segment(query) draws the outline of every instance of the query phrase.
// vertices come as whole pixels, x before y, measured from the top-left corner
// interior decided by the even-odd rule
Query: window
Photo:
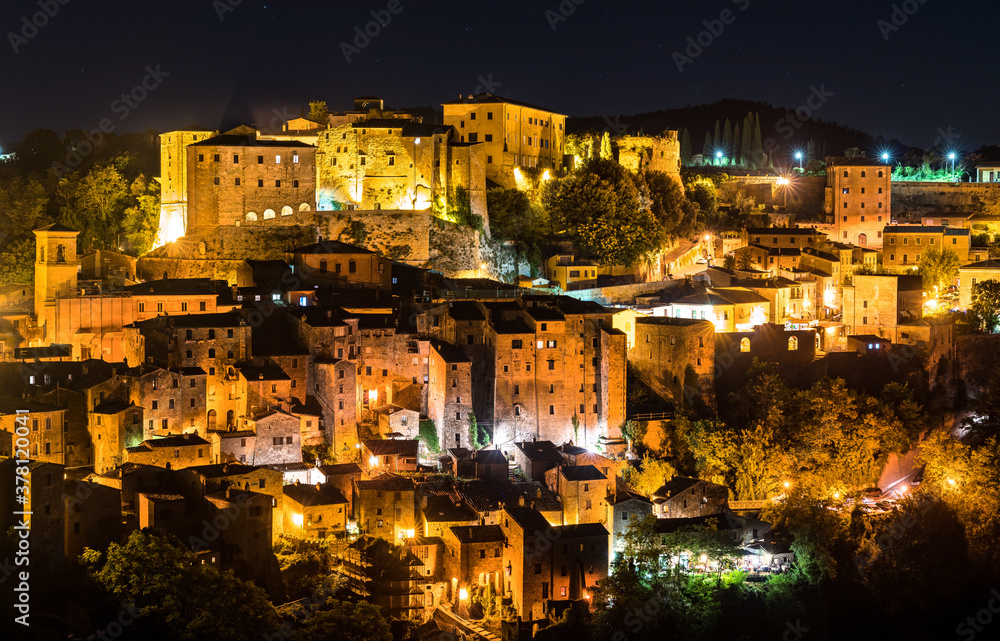
[[[491,142],[493,141],[493,137],[492,134],[485,134],[484,137],[486,142]]]
[[[220,179],[219,177],[215,177],[213,182],[216,186],[220,185]]]
[[[280,164],[281,162],[281,157],[280,155],[276,155],[275,158],[275,162],[276,164]]]
[[[275,186],[276,188],[280,188],[281,186],[281,181],[282,180],[279,179],[275,180]]]
[[[740,352],[750,352],[750,341],[748,337],[743,337],[740,342]]]
[[[258,155],[257,160],[258,164],[263,164],[264,160],[264,159],[263,155]]]
[[[258,187],[261,188],[264,186],[264,182],[263,179],[259,179],[258,182]]]
[[[548,365],[548,369],[551,370],[555,370],[555,360],[549,360],[547,361]]]
[[[356,261],[352,260],[350,260],[348,264],[348,272],[351,273],[356,273],[357,271],[357,266]]]
[[[523,345],[523,344],[522,340],[518,339],[516,339],[511,341],[511,348],[514,349],[522,349]]]
[[[213,161],[218,162],[220,161],[220,154],[214,154],[213,157]]]
[[[799,346],[798,337],[793,336],[788,339],[788,351],[797,351]]]

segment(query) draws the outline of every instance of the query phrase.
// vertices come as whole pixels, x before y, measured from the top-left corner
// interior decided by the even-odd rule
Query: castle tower
[[[187,145],[213,137],[217,132],[206,130],[192,129],[165,133],[160,135],[161,151],[160,174],[161,197],[160,214],[156,246],[175,240],[186,234],[188,197],[187,186],[187,155],[184,149]]]
[[[49,312],[55,309],[55,298],[72,296],[76,294],[79,264],[77,253],[77,237],[79,232],[57,223],[34,230],[36,240],[35,265],[35,294],[34,298],[35,314],[39,326],[45,326],[50,318]]]

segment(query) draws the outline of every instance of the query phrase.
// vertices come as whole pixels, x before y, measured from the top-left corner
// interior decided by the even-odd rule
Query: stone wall
[[[894,181],[892,185],[892,215],[900,223],[908,222],[919,223],[921,216],[957,213],[986,213],[1000,201],[1000,183],[961,183]]]
[[[584,301],[593,301],[603,305],[626,304],[633,304],[636,296],[647,295],[671,287],[678,286],[682,281],[654,281],[654,282],[631,284],[579,290],[565,292],[565,295]]]
[[[738,198],[754,197],[756,204],[771,205],[806,212],[819,212],[823,210],[825,194],[826,178],[822,176],[804,176],[794,178],[792,184],[786,187],[778,184],[779,176],[731,176],[727,181],[721,184],[718,190],[720,202],[734,203]]]

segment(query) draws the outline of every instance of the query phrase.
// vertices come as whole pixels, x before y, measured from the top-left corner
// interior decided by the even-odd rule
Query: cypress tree
[[[732,155],[733,141],[732,125],[728,117],[725,121],[723,132],[722,149],[724,155],[723,164],[729,164]]]
[[[710,132],[706,132],[705,138],[702,151],[703,159],[703,164],[711,164],[713,158],[712,147],[712,137]]]
[[[754,127],[752,143],[752,149],[754,158],[763,158],[764,154],[762,142],[759,113],[754,116]]]
[[[720,123],[718,119],[715,121],[714,134],[712,141],[713,151],[713,158],[714,156],[714,150],[718,150],[722,142],[720,132]]]
[[[680,149],[681,161],[683,165],[690,165],[691,162],[692,150],[689,131],[686,127],[682,129],[680,144]]]
[[[733,147],[731,155],[732,160],[731,161],[733,165],[741,164],[742,145],[740,124],[738,123],[734,126],[733,133]]]
[[[754,156],[753,141],[753,136],[754,120],[752,112],[748,112],[747,116],[744,118],[743,125],[741,145],[742,159],[743,165],[747,167],[754,167],[762,160]]]

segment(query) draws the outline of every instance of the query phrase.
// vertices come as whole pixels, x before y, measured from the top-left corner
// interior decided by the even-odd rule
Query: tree
[[[45,185],[35,178],[24,178],[16,176],[0,184],[0,244],[11,238],[30,235],[31,231],[48,223],[47,209],[49,202],[49,196]]]
[[[34,238],[26,238],[9,243],[0,254],[0,285],[15,284],[21,284],[34,285],[34,265],[35,243]]]
[[[424,443],[430,453],[435,454],[440,453],[440,445],[436,426],[432,420],[421,420],[419,424],[418,439]]]
[[[326,102],[321,100],[309,101],[309,111],[307,119],[320,125],[325,126],[329,124],[329,114]]]
[[[677,181],[663,172],[653,171],[643,172],[642,178],[649,193],[649,202],[650,211],[656,219],[663,233],[667,236],[676,238],[689,234],[693,229],[696,222],[696,211],[685,197],[680,185]]]
[[[64,203],[60,209],[60,216],[62,224],[80,231],[78,246],[82,249],[90,248],[117,249],[125,210],[130,203],[130,187],[118,167],[126,161],[125,157],[119,157],[115,162],[96,165],[85,174],[73,173],[61,179],[56,192]]]
[[[697,204],[701,213],[706,216],[711,216],[717,213],[718,209],[718,194],[713,182],[705,178],[699,178],[687,185],[687,196],[690,201]]]
[[[676,471],[668,462],[654,458],[646,454],[643,458],[639,469],[629,466],[623,469],[621,476],[623,480],[638,493],[648,496],[658,489],[676,475]]]
[[[970,413],[969,417],[964,420],[964,426],[972,431],[974,436],[979,440],[992,436],[1000,436],[1000,365],[994,365],[985,377],[985,382],[981,390],[971,402],[969,407]]]
[[[973,284],[972,295],[973,301],[969,308],[971,319],[978,327],[981,332],[992,333],[996,332],[1000,323],[1000,281],[990,279]]]
[[[556,230],[568,232],[575,240],[582,256],[594,258],[604,265],[633,265],[648,253],[659,250],[665,243],[665,233],[648,208],[643,207],[643,198],[648,199],[648,188],[636,176],[613,161],[592,160],[582,171],[559,180],[547,187],[543,195],[543,203]]]
[[[125,237],[125,242],[130,253],[139,256],[146,254],[153,246],[156,240],[159,225],[160,193],[158,185],[153,181],[148,180],[141,174],[131,183],[130,192],[137,203],[125,209],[122,230]]]
[[[740,164],[742,149],[741,128],[738,122],[734,125],[732,137],[732,149],[730,155],[731,160],[730,161],[732,165]]]
[[[702,150],[702,160],[705,165],[711,164],[714,157],[712,149],[712,138],[710,132],[706,132]]]
[[[715,152],[720,150],[723,142],[721,132],[720,121],[716,118],[714,129],[714,134],[712,140],[712,157],[715,158]]]
[[[743,127],[741,137],[741,164],[747,167],[755,166],[760,163],[753,155],[753,133],[754,121],[752,112],[749,112],[743,121]]]
[[[763,158],[764,154],[763,148],[759,113],[754,115],[753,132],[751,143],[751,157],[753,160],[752,166],[755,168],[759,167],[761,163],[758,159]]]
[[[949,246],[942,249],[935,247],[928,247],[920,257],[920,274],[924,280],[924,289],[930,291],[937,289],[943,290],[954,283],[958,276],[958,269],[963,263]]]
[[[364,601],[354,603],[330,598],[322,608],[315,612],[293,636],[293,641],[327,641],[334,638],[340,641],[392,641],[393,637],[389,623],[382,615],[379,607]]]
[[[680,153],[682,165],[687,166],[691,165],[692,148],[689,130],[685,127],[682,131],[680,142]]]
[[[81,557],[81,563],[98,585],[117,601],[132,604],[139,610],[136,638],[202,639],[207,638],[236,641],[273,632],[277,627],[277,615],[261,588],[238,579],[229,571],[220,572],[213,566],[196,563],[194,554],[180,547],[179,542],[169,536],[146,530],[132,532],[125,544],[111,543],[105,555],[87,549]]]
[[[601,137],[600,148],[600,160],[613,160],[613,156],[609,131],[605,131]]]
[[[485,446],[489,443],[488,435],[483,428],[479,426],[474,412],[469,412],[469,435],[470,449],[477,450]]]

